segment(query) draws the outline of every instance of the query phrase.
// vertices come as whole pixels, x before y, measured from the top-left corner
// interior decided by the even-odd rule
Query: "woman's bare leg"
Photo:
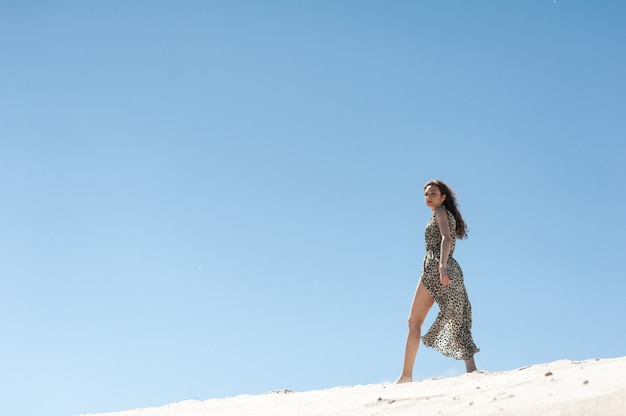
[[[467,360],[465,360],[466,369],[467,373],[470,373],[478,370],[477,369],[473,356],[471,359]]]
[[[421,333],[421,327],[425,319],[427,314],[434,302],[433,298],[420,280],[416,291],[412,305],[408,325],[408,333],[406,345],[404,362],[402,374],[395,383],[404,383],[412,381],[412,375],[414,364],[420,341]]]

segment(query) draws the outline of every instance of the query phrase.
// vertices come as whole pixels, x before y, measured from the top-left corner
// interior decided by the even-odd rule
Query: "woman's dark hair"
[[[453,214],[456,222],[456,234],[458,238],[462,239],[467,237],[467,227],[457,206],[456,199],[454,192],[450,189],[448,185],[441,181],[437,180],[430,180],[424,187],[424,189],[431,185],[436,186],[439,190],[442,195],[447,195],[443,203],[444,207]]]

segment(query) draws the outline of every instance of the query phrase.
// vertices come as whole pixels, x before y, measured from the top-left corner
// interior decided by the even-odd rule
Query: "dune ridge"
[[[189,400],[158,407],[99,414],[98,416],[273,416],[323,416],[446,415],[559,416],[616,416],[626,415],[626,356],[621,358],[593,359],[582,361],[561,360],[545,364],[537,364],[508,371],[496,372],[480,372],[447,378],[426,379],[400,385],[382,384],[347,386],[307,392],[293,392],[287,389],[258,395],[246,395],[201,401]]]

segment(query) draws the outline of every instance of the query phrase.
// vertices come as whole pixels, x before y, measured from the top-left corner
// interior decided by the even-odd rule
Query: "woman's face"
[[[433,210],[434,210],[443,204],[444,200],[445,202],[446,195],[442,195],[439,189],[436,185],[430,185],[425,188],[424,194],[426,205]]]

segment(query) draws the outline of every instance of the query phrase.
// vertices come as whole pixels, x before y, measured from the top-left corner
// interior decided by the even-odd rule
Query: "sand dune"
[[[278,391],[255,396],[247,395],[202,401],[184,401],[156,408],[137,409],[103,414],[99,416],[284,416],[361,416],[384,415],[451,415],[554,416],[558,415],[577,416],[626,416],[626,357],[611,359],[592,359],[584,361],[563,360],[545,364],[539,364],[504,372],[466,374],[454,377],[422,380],[402,385],[385,384],[338,387],[325,390],[304,392]]]

